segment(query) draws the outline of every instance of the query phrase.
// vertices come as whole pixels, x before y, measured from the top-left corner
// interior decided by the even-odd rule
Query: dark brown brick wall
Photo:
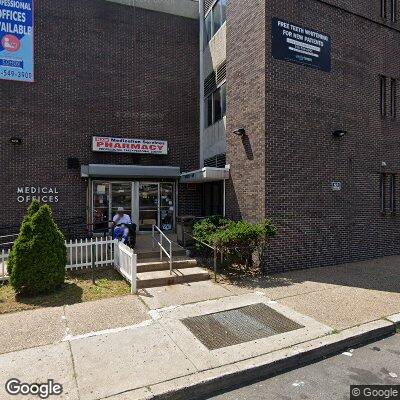
[[[227,164],[232,164],[231,179],[227,184],[227,215],[232,218],[255,221],[265,214],[265,99],[265,42],[264,38],[265,26],[265,0],[229,0],[228,5],[227,18],[227,108],[228,112],[227,121]],[[240,127],[246,128],[247,135],[242,139],[231,132]]]
[[[228,120],[249,122],[247,110],[256,109],[263,112],[259,97],[246,94],[265,81],[265,130],[260,122],[257,133],[249,130],[250,142],[265,139],[265,190],[262,195],[265,211],[259,206],[256,219],[271,217],[279,227],[279,236],[272,241],[265,256],[265,271],[275,271],[330,265],[400,253],[400,221],[398,215],[380,214],[379,177],[382,161],[386,162],[390,171],[400,172],[400,160],[398,154],[400,120],[381,119],[379,108],[380,103],[379,74],[399,78],[400,62],[400,32],[371,19],[379,20],[380,10],[373,7],[367,8],[372,2],[347,2],[348,9],[365,14],[370,20],[316,0],[270,0],[265,3],[265,45],[263,31],[259,29],[259,41],[252,41],[251,54],[255,53],[254,62],[235,63],[228,52],[228,85],[232,88],[239,87],[238,92],[242,96],[240,104],[228,99]],[[274,16],[329,34],[332,40],[332,73],[327,73],[271,58],[271,20]],[[238,0],[228,16],[228,48],[244,43],[248,30],[242,28],[254,24],[243,5]],[[231,157],[229,161],[232,167],[235,189],[252,187],[257,161],[251,165],[239,157]],[[266,54],[266,76],[252,77],[261,53]],[[249,201],[239,202],[241,215],[251,215],[255,209],[253,197],[249,196]],[[349,132],[342,140],[335,140],[330,133],[339,127]],[[343,191],[335,192],[330,188],[333,181],[342,181]],[[228,154],[234,154],[238,144],[228,140]],[[246,18],[241,27],[231,23],[239,17]],[[240,50],[236,48],[236,56],[249,50],[249,43]],[[331,2],[339,5],[345,2]]]
[[[80,178],[80,170],[67,170],[67,157],[77,157],[82,164],[95,163],[159,165],[181,166],[182,171],[198,168],[198,90],[199,84],[198,35],[198,21],[167,14],[120,5],[99,0],[43,0],[36,2],[35,63],[36,82],[32,84],[0,81],[0,163],[1,183],[0,206],[1,210],[0,225],[18,224],[26,206],[17,203],[17,186],[58,186],[60,202],[53,205],[57,218],[84,216],[86,209],[86,182]],[[98,134],[122,137],[168,140],[170,152],[168,156],[98,154],[91,151],[91,136]],[[196,207],[197,196],[189,193],[185,208]],[[24,145],[14,146],[9,143],[10,136],[22,137]]]

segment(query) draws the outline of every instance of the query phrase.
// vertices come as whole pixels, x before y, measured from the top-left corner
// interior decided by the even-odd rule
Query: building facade
[[[209,1],[203,0],[200,7],[203,33],[200,38],[206,42],[201,45],[201,107],[200,160],[205,166],[214,155],[217,162],[225,157],[231,175],[226,185],[226,213],[230,218],[257,221],[271,217],[279,229],[278,237],[272,240],[264,254],[264,270],[270,272],[337,264],[399,253],[399,222],[397,215],[399,157],[397,153],[399,128],[397,90],[400,23],[397,0],[334,1],[306,0],[268,1],[250,0]],[[226,117],[217,121],[209,119],[210,80],[214,83],[214,90],[222,85],[218,78],[222,65],[225,70],[223,83],[226,88]],[[219,28],[220,5],[226,5],[226,22]]]
[[[128,1],[84,0],[40,0],[35,6],[35,82],[29,83],[1,80],[1,102],[1,151],[0,168],[2,176],[0,202],[2,210],[1,223],[4,232],[14,233],[30,201],[35,198],[51,205],[57,220],[63,225],[78,225],[102,231],[118,207],[123,206],[141,231],[151,230],[152,224],[162,225],[166,231],[175,229],[175,215],[198,213],[200,200],[197,188],[179,184],[181,172],[197,169],[199,162],[198,132],[199,128],[198,91],[199,84],[198,29],[198,3],[190,0],[165,2],[135,1],[135,7]]]
[[[396,0],[334,1],[303,0],[263,1],[229,0],[227,16],[227,162],[232,167],[227,209],[232,217],[254,220],[271,217],[279,228],[279,235],[271,243],[265,254],[265,270],[276,271],[336,264],[399,253],[399,220],[397,215],[399,158],[398,154],[399,132],[397,85],[399,76],[400,24]],[[282,36],[304,54],[304,43],[308,43],[307,58],[313,58],[310,66],[308,61],[293,62],[293,54],[281,42]],[[240,140],[230,133],[241,125],[248,134]],[[277,29],[279,21],[285,23],[281,30]]]
[[[29,201],[35,196],[52,203],[57,219],[84,217],[87,225],[102,230],[117,206],[123,206],[130,212],[140,231],[149,230],[154,223],[166,230],[175,230],[177,215],[220,215],[257,222],[270,217],[280,230],[265,251],[263,263],[266,272],[330,265],[400,253],[400,234],[398,214],[399,182],[398,132],[400,127],[397,94],[400,65],[400,17],[397,0],[225,0],[172,0],[167,2],[138,0],[97,0],[77,1],[42,0],[36,4],[35,51],[35,83],[1,81],[1,159],[2,187],[0,202],[3,212],[0,223],[5,226],[18,224]]]

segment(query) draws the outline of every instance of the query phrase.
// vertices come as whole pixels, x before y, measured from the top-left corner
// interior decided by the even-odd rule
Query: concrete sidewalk
[[[393,322],[381,319],[400,312],[400,301],[398,273],[399,258],[386,259],[337,267],[292,272],[271,277],[261,277],[220,284],[204,282],[143,290],[139,296],[129,296],[67,306],[0,315],[0,399],[27,399],[27,397],[10,396],[5,392],[4,383],[12,377],[25,382],[44,382],[51,378],[64,386],[63,399],[82,400],[112,399],[116,400],[162,398],[176,391],[181,400],[194,395],[184,391],[190,387],[200,388],[226,384],[259,374],[269,373],[275,368],[293,367],[304,361],[356,344],[360,341],[394,332]],[[212,350],[208,349],[195,334],[182,323],[183,319],[231,310],[255,304],[262,304],[300,325],[296,330]],[[398,321],[400,316],[393,316],[392,321]]]
[[[400,312],[400,256],[395,256],[331,267],[326,267],[294,271],[275,275],[241,279],[230,282],[224,282],[221,286],[236,294],[257,291],[263,292],[266,296],[290,307],[338,330],[349,328]]]

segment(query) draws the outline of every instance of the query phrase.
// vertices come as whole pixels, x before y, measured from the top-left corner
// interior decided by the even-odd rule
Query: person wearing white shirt
[[[122,243],[126,243],[129,233],[129,229],[128,225],[132,224],[130,216],[124,213],[124,209],[123,207],[119,207],[117,211],[117,213],[113,218],[114,235],[114,239],[117,239],[122,232]],[[125,225],[124,227],[120,227],[120,225]]]

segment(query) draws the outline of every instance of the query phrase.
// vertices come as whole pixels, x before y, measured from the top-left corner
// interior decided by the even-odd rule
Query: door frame
[[[176,231],[176,220],[178,201],[178,182],[174,180],[163,181],[151,180],[112,180],[98,178],[89,180],[89,186],[90,218],[92,225],[94,222],[94,214],[95,206],[94,202],[95,198],[95,185],[100,183],[107,185],[109,196],[109,203],[108,208],[109,214],[109,218],[111,221],[113,217],[112,210],[112,183],[131,183],[131,216],[132,222],[136,224],[137,233],[149,234],[149,231],[139,231],[139,214],[140,210],[139,205],[139,200],[140,184],[148,184],[157,185],[158,189],[157,225],[160,226],[161,222],[161,186],[163,183],[168,184],[172,184],[173,206],[173,224],[171,232]],[[109,229],[113,225],[109,221]]]
[[[136,203],[137,207],[135,207],[135,210],[137,210],[138,219],[137,220],[137,231],[141,233],[148,233],[151,231],[141,231],[140,229],[140,225],[139,221],[140,217],[140,186],[141,184],[146,185],[157,185],[157,226],[161,225],[160,224],[160,182],[148,181],[137,181],[138,190],[137,192]]]

